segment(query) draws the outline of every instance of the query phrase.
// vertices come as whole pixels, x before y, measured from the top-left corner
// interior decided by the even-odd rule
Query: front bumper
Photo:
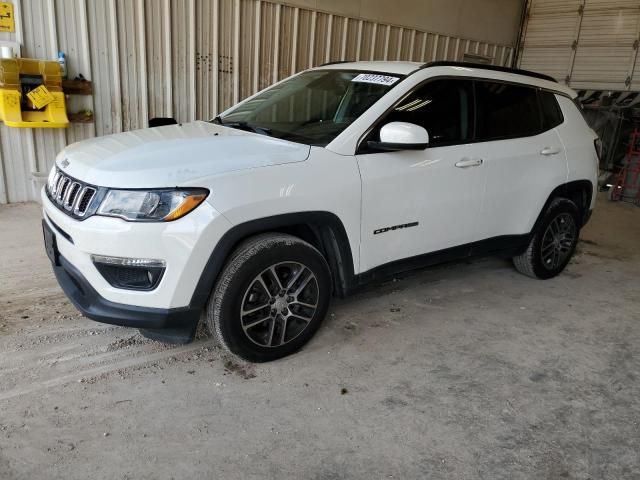
[[[61,286],[74,305],[87,317],[101,322],[152,330],[190,329],[196,325],[208,293],[196,292],[196,288],[214,248],[222,236],[230,227],[230,223],[206,201],[187,216],[174,222],[160,223],[135,223],[113,218],[95,216],[79,221],[67,215],[52,204],[43,191],[41,196],[45,223],[55,236],[59,260],[54,263],[54,271]],[[91,260],[91,254],[120,257],[163,259],[166,263],[166,270],[157,287],[151,291],[131,290],[113,287],[105,280]]]
[[[63,291],[78,310],[86,317],[104,323],[144,329],[171,329],[182,332],[185,337],[193,337],[199,319],[201,308],[187,307],[169,309],[141,307],[116,303],[105,299],[95,290],[87,280],[73,265],[60,255],[58,259],[58,264],[52,264],[56,278]]]

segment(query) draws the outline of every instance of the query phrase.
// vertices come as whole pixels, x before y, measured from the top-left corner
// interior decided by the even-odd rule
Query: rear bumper
[[[201,308],[184,307],[165,309],[144,307],[114,303],[100,296],[82,274],[69,262],[63,256],[59,256],[59,265],[52,264],[57,280],[64,292],[77,309],[85,316],[94,320],[105,323],[143,329],[175,329],[177,335],[192,338],[199,320]]]

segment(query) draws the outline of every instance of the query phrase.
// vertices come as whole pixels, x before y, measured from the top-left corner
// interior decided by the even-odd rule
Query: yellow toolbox
[[[61,67],[57,61],[46,61],[35,59],[16,58],[12,59],[0,59],[0,120],[10,127],[33,128],[66,128],[69,123],[66,111],[65,98],[62,87]]]

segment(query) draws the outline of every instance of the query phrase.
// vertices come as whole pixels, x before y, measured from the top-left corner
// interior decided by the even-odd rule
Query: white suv
[[[423,65],[405,62],[343,62],[314,68],[288,78],[230,108],[211,121],[159,127],[91,139],[70,146],[60,153],[43,192],[45,245],[62,289],[85,316],[103,322],[139,328],[148,337],[177,343],[192,340],[203,311],[209,329],[230,352],[250,361],[268,361],[294,352],[312,337],[326,314],[331,295],[344,295],[366,282],[403,271],[449,260],[489,254],[512,257],[517,270],[535,278],[551,278],[563,270],[574,251],[580,230],[589,217],[595,201],[598,155],[596,134],[587,126],[577,105],[575,92],[543,75],[498,67],[442,62]]]

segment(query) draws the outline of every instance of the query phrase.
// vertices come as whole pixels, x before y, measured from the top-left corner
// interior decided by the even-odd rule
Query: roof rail
[[[338,64],[347,63],[351,63],[354,61],[352,60],[343,60],[341,61],[334,61],[321,64],[321,65],[318,66],[321,67]]]
[[[556,79],[548,75],[530,71],[507,67],[469,62],[441,61],[435,61],[423,64],[420,68],[422,69],[426,68],[442,66],[453,66],[475,68],[517,74],[541,79],[550,81],[557,83]]]

